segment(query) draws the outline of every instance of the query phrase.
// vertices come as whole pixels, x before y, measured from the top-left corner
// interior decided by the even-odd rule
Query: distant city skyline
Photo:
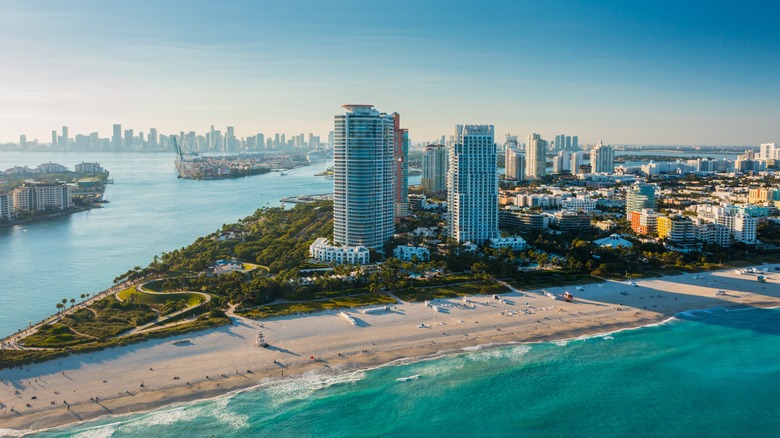
[[[264,132],[312,132],[325,136],[342,104],[367,102],[402,113],[412,141],[433,141],[462,119],[494,124],[499,142],[507,132],[522,136],[538,131],[549,138],[562,132],[576,132],[582,143],[643,144],[752,145],[780,140],[779,36],[780,5],[760,1],[742,7],[701,1],[584,2],[578,1],[466,3],[400,1],[389,3],[295,1],[278,3],[238,1],[196,4],[186,1],[111,3],[89,0],[73,2],[9,0],[0,19],[0,42],[4,67],[0,72],[0,143],[18,142],[21,135],[47,143],[53,130],[68,126],[72,134],[97,132],[106,137],[116,122],[137,129],[156,127],[160,133],[199,131],[210,125],[234,127],[237,138]]]

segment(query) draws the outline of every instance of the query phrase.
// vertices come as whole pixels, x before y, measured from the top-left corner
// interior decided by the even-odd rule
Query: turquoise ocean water
[[[42,437],[179,437],[186,436],[253,437],[473,436],[564,437],[689,437],[767,437],[780,435],[780,309],[716,310],[687,312],[663,324],[577,340],[476,349],[462,353],[342,375],[314,375],[273,382],[243,392],[124,417],[107,418],[35,435]]]

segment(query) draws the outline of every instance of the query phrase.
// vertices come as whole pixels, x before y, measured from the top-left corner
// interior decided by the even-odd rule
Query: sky
[[[137,0],[131,1],[77,0],[3,0],[0,16],[0,142],[17,142],[20,134],[49,143],[52,130],[68,125],[70,136],[95,132],[109,138],[114,122],[143,133],[154,127],[161,133],[204,132],[213,124],[219,130],[234,125],[236,135],[312,133],[326,137],[343,103],[371,103],[384,113],[398,112],[413,141],[425,141],[451,135],[456,124],[494,124],[499,142],[507,132],[523,138],[533,131],[551,140],[556,134],[579,135],[580,143],[754,145],[780,139],[780,1],[596,1],[554,0],[473,1],[265,0],[257,1]]]

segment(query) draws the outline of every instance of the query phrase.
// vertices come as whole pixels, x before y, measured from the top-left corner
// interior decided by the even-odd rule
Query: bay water
[[[331,163],[323,162],[288,171],[286,176],[274,173],[235,179],[200,181],[177,179],[173,154],[43,153],[0,152],[0,169],[26,165],[32,168],[49,161],[65,165],[71,169],[80,162],[98,162],[109,172],[115,183],[107,186],[105,195],[110,202],[103,208],[0,229],[0,294],[3,300],[3,308],[0,312],[0,337],[5,337],[56,312],[56,304],[63,299],[79,298],[82,293],[96,293],[112,286],[114,278],[136,266],[147,266],[155,255],[186,246],[199,237],[220,229],[223,224],[234,222],[253,213],[259,207],[278,206],[281,197],[332,192],[332,180],[313,174],[324,171]]]

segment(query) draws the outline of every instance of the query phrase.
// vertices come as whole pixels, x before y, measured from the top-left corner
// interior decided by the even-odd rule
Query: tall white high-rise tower
[[[547,141],[541,139],[540,134],[529,134],[527,146],[526,177],[530,179],[536,179],[544,177],[546,174],[546,161]]]
[[[599,141],[598,145],[590,151],[590,160],[593,173],[612,173],[614,170],[614,159],[615,155],[612,147],[608,145],[604,145],[602,141]]]
[[[394,205],[393,188],[394,164],[393,160],[394,134],[393,116],[378,111],[371,105],[360,105],[348,104],[343,106],[346,110],[345,114],[335,116],[334,143],[334,242],[339,245],[352,246],[364,246],[382,251],[384,245],[394,234]]]
[[[470,242],[480,245],[489,239],[498,236],[498,180],[493,125],[457,125],[455,132],[455,143],[449,150],[449,166],[447,178],[448,200],[448,230],[450,236],[459,242]]]

